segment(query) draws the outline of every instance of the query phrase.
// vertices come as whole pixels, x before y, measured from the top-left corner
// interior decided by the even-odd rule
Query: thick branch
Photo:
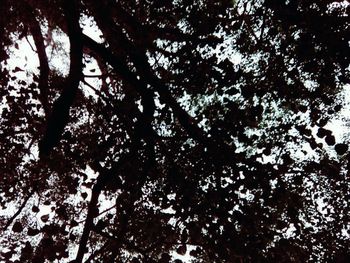
[[[129,160],[133,159],[136,149],[132,149],[129,153],[121,157],[110,169],[106,169],[100,166],[97,161],[94,165],[100,173],[94,186],[92,190],[92,195],[91,200],[88,207],[88,211],[81,238],[79,244],[79,246],[76,258],[73,262],[76,263],[81,263],[83,259],[89,238],[90,234],[94,227],[93,219],[98,215],[98,209],[97,205],[99,196],[100,196],[101,192],[110,180],[117,175],[119,170],[125,166]]]
[[[74,262],[75,263],[81,263],[83,259],[87,245],[90,233],[94,225],[93,223],[93,219],[98,215],[97,205],[98,203],[98,199],[102,189],[103,183],[103,179],[104,179],[102,175],[100,175],[97,180],[97,182],[93,188],[92,191],[92,195],[91,200],[88,207],[88,211],[82,235],[79,244],[79,246],[76,258]]]
[[[39,145],[39,148],[41,157],[49,154],[54,147],[56,146],[60,139],[64,129],[69,119],[69,111],[77,92],[82,72],[82,51],[81,30],[79,24],[79,13],[77,1],[64,0],[63,3],[63,8],[67,24],[67,30],[70,43],[70,69],[65,88],[59,98],[54,103],[51,115],[48,120],[46,132]]]

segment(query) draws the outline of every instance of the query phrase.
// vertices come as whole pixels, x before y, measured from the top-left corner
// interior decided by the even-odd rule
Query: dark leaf
[[[17,221],[16,221],[13,226],[12,229],[12,231],[18,233],[23,231],[23,228],[22,223],[21,223]]]
[[[329,145],[334,145],[335,143],[335,137],[332,135],[327,135],[325,139],[325,142]]]
[[[35,206],[34,207],[33,205],[32,210],[34,213],[38,213],[40,211],[39,207]]]
[[[345,154],[348,150],[348,145],[346,144],[340,143],[335,145],[335,150],[337,153],[337,154],[341,155]]]
[[[187,249],[186,245],[182,245],[178,247],[176,251],[177,253],[181,255],[185,255],[187,250]]]
[[[43,221],[42,222],[46,223],[47,222],[49,218],[49,214],[44,214],[46,215],[43,215],[39,218]]]
[[[82,192],[81,195],[83,198],[84,199],[86,199],[88,195],[86,192]]]
[[[27,234],[30,236],[34,236],[40,233],[40,230],[32,228],[28,228],[28,230]]]

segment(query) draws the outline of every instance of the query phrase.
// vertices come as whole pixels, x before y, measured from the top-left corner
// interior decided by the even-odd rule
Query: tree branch
[[[97,205],[99,196],[101,192],[106,185],[111,179],[114,176],[126,165],[127,165],[128,161],[133,159],[136,149],[137,148],[132,148],[128,154],[126,154],[119,158],[110,169],[103,168],[97,161],[94,165],[94,167],[97,167],[100,173],[92,190],[92,195],[91,200],[88,207],[88,211],[81,238],[79,244],[79,246],[76,258],[73,262],[76,263],[81,263],[83,259],[87,245],[90,233],[94,227],[93,219],[98,215],[98,210]]]
[[[99,175],[99,176],[95,185],[92,190],[92,196],[88,207],[88,211],[84,226],[83,232],[81,237],[80,239],[79,246],[76,258],[73,262],[76,263],[81,263],[83,259],[87,245],[90,233],[94,225],[93,223],[93,219],[98,215],[97,205],[98,203],[98,199],[102,189],[104,179],[102,175]]]
[[[16,212],[9,220],[6,224],[3,229],[3,231],[6,231],[7,229],[13,222],[22,211],[26,205],[30,198],[31,198],[35,191],[31,191],[28,195],[24,200],[23,202]]]
[[[226,152],[226,156],[233,156],[235,151],[233,148],[217,138],[215,140],[212,135],[204,132],[199,126],[197,121],[186,112],[172,96],[167,85],[153,73],[145,52],[145,47],[132,42],[126,36],[123,31],[113,20],[109,4],[104,1],[91,3],[91,8],[95,15],[97,23],[104,34],[108,43],[110,44],[112,50],[120,51],[123,54],[127,53],[131,59],[137,70],[137,74],[132,73],[125,62],[122,56],[114,54],[102,45],[83,35],[84,43],[97,53],[107,62],[121,75],[123,79],[130,83],[143,98],[144,101],[150,101],[151,90],[147,88],[148,84],[152,86],[154,91],[158,92],[162,101],[168,104],[173,110],[174,114],[177,118],[182,126],[189,135],[208,149],[212,156]],[[130,15],[128,17],[119,9],[119,15],[130,21]],[[105,13],[109,14],[106,19],[100,15]],[[138,37],[145,34],[137,32]],[[133,21],[134,26],[138,23]],[[135,75],[138,75],[138,79]]]
[[[77,92],[82,72],[82,50],[81,29],[79,25],[79,11],[77,2],[75,1],[63,0],[63,9],[67,24],[67,30],[71,48],[70,49],[70,69],[67,81],[66,86],[58,99],[55,101],[51,115],[48,120],[45,134],[39,144],[40,157],[48,155],[55,146],[56,146],[60,139],[64,129],[69,120],[69,111]]]
[[[48,118],[49,114],[48,95],[48,78],[50,69],[49,68],[47,54],[46,55],[44,40],[39,23],[35,16],[35,12],[32,6],[25,1],[23,1],[26,11],[26,15],[29,21],[29,25],[31,33],[33,37],[36,48],[36,51],[38,55],[39,61],[40,74],[39,79],[39,83],[38,87],[40,91],[40,100],[43,106],[46,118]]]
[[[143,80],[147,81],[159,94],[162,100],[170,106],[173,110],[175,115],[184,129],[191,137],[199,142],[204,146],[209,148],[209,151],[216,153],[224,151],[228,154],[233,156],[235,149],[224,143],[210,138],[210,135],[205,133],[199,126],[196,120],[187,113],[172,96],[167,86],[151,72],[150,67],[146,59],[139,54],[132,54],[131,56],[138,70],[140,70],[142,74],[139,79],[131,72],[124,61],[119,57],[103,46],[103,45],[96,42],[84,34],[83,39],[84,45],[103,58],[106,62],[110,64],[114,69],[123,79],[131,84],[135,88],[137,92],[144,96],[147,96],[147,85]]]

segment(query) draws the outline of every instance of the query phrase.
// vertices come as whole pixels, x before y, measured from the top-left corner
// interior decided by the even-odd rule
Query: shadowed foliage
[[[349,86],[349,5],[346,1],[272,0],[246,1],[140,0],[136,1],[82,0],[0,0],[0,89],[1,97],[0,140],[1,164],[0,197],[0,261],[7,262],[295,262],[348,262],[350,241],[349,200],[350,194],[348,137],[345,128],[343,137],[331,129],[333,120],[344,119],[348,111],[346,91]],[[25,62],[15,58],[23,56]]]

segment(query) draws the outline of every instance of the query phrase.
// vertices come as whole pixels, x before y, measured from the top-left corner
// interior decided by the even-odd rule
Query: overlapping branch
[[[139,80],[130,70],[122,59],[113,53],[103,45],[98,43],[84,34],[82,38],[85,46],[89,48],[96,53],[112,66],[118,74],[141,94],[141,96],[145,97],[149,96],[149,91],[147,88],[147,82],[151,85],[155,91],[159,93],[161,100],[168,104],[172,109],[175,115],[187,133],[194,139],[205,146],[209,148],[210,151],[217,153],[223,151],[233,156],[234,152],[234,149],[222,142],[216,141],[210,138],[209,134],[206,134],[199,126],[196,120],[187,113],[172,96],[167,86],[151,72],[149,63],[143,58],[140,58],[140,55],[133,55],[136,67],[141,70],[143,74],[141,74]]]

